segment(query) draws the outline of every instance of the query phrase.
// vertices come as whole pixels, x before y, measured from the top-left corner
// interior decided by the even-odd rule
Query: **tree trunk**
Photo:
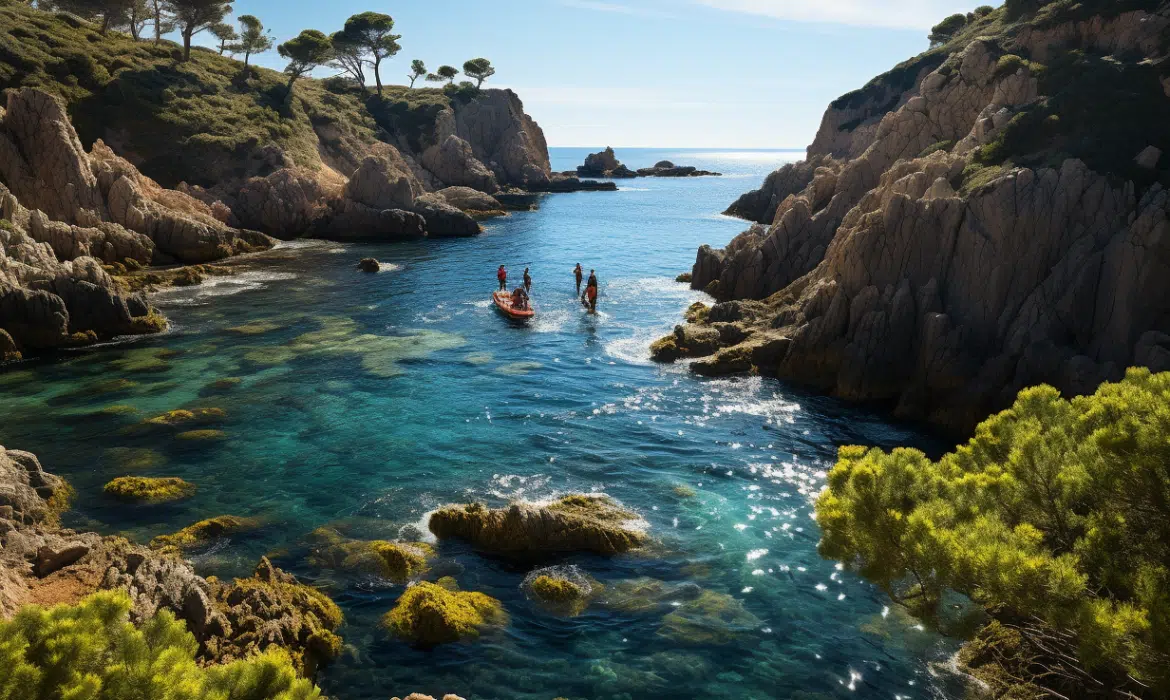
[[[485,79],[481,77],[477,79],[476,89],[480,89],[484,80]]]
[[[380,78],[380,63],[382,59],[381,55],[376,55],[374,65],[377,93],[381,98],[382,94],[382,84]]]
[[[291,75],[287,85],[286,102],[291,102],[291,100],[294,82],[297,80],[298,75],[294,73]]]
[[[104,36],[107,34],[110,23],[111,13],[107,11],[108,12],[103,13],[103,18],[102,23],[100,29],[100,34]]]
[[[249,65],[250,53],[250,49],[245,53],[244,70],[246,74]]]
[[[416,79],[417,81],[418,76],[409,76],[410,78],[410,82],[409,86],[412,90],[413,89]]]
[[[182,33],[184,45],[183,58],[184,61],[189,61],[191,48],[192,32],[190,28],[184,26]]]
[[[162,34],[162,9],[161,0],[154,0],[153,4],[154,12],[153,16],[154,22],[154,42],[157,44],[161,42]]]

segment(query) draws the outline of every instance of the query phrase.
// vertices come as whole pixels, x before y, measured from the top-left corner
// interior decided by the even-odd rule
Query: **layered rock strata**
[[[1029,385],[1047,382],[1071,394],[1091,392],[1100,381],[1119,379],[1128,365],[1170,370],[1170,194],[1161,183],[1159,133],[1130,154],[1138,168],[1124,166],[1129,180],[1061,155],[1060,124],[1049,119],[1040,132],[1023,130],[1034,111],[1066,109],[1075,87],[1046,76],[1038,61],[1077,60],[1071,50],[1088,46],[1115,57],[1107,66],[1131,66],[1140,79],[1145,60],[1161,56],[1159,37],[1170,24],[1165,3],[1151,3],[1151,9],[1052,24],[1015,24],[997,36],[977,36],[948,53],[935,53],[906,65],[832,105],[806,160],[772,173],[761,189],[743,196],[728,212],[759,222],[720,250],[700,248],[692,274],[692,286],[709,291],[720,303],[654,346],[658,358],[701,357],[691,369],[708,374],[754,370],[804,382],[847,399],[890,401],[900,414],[963,432]],[[1148,84],[1134,83],[1153,97],[1151,109],[1162,109],[1163,87],[1151,71]],[[1000,156],[1015,147],[1026,167]],[[1043,87],[1058,91],[1063,102],[1044,94]],[[1127,129],[1111,122],[1100,129]]]
[[[0,330],[3,334],[3,360],[19,359],[23,353],[57,347],[88,344],[111,336],[159,331],[166,322],[153,311],[144,296],[127,292],[102,267],[113,264],[135,268],[154,264],[180,262],[199,263],[272,246],[272,240],[260,233],[232,228],[216,218],[212,207],[180,192],[163,189],[99,141],[86,154],[59,100],[37,89],[10,90],[0,122]]]

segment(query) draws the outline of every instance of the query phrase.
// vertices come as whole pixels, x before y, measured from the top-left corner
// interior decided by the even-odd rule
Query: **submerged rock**
[[[374,273],[379,272],[381,268],[380,264],[376,259],[371,257],[372,258],[364,258],[359,261],[357,268],[362,271],[368,273]]]
[[[381,540],[368,541],[344,538],[339,532],[330,528],[321,528],[311,533],[309,540],[315,544],[308,560],[311,566],[373,573],[398,583],[403,583],[426,572],[428,568],[428,560],[435,555],[434,549],[428,544],[420,542],[393,542]]]
[[[590,551],[602,554],[614,554],[628,551],[646,543],[648,538],[642,529],[644,523],[637,514],[624,508],[606,496],[570,495],[544,506],[526,503],[514,503],[506,508],[490,509],[479,503],[447,506],[434,512],[429,521],[429,529],[440,538],[456,537],[470,542],[477,547],[489,551],[516,555],[559,552]]]
[[[753,632],[762,625],[762,621],[744,608],[742,602],[728,595],[705,590],[697,598],[684,602],[663,618],[658,634],[678,643],[695,644],[727,644],[744,634]]]
[[[530,572],[521,585],[527,595],[547,610],[559,615],[576,616],[583,612],[596,597],[603,592],[604,586],[575,566],[553,566]]]
[[[176,551],[198,547],[216,539],[243,532],[256,529],[260,526],[260,521],[254,518],[243,518],[235,516],[223,515],[200,521],[171,534],[157,536],[151,540],[150,547],[157,550]]]
[[[103,489],[106,494],[120,500],[137,502],[156,503],[184,499],[194,494],[195,486],[177,477],[152,478],[148,477],[131,477],[127,476],[117,478],[107,483]]]
[[[400,638],[422,647],[429,647],[478,637],[485,627],[506,625],[507,617],[499,601],[482,593],[451,590],[430,582],[419,582],[407,588],[394,608],[382,618],[383,626]]]

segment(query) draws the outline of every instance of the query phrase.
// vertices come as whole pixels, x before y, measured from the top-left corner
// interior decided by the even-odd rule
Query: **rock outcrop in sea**
[[[711,293],[720,303],[655,346],[659,358],[702,357],[691,368],[707,375],[754,370],[800,381],[848,399],[890,401],[900,414],[964,432],[1027,386],[1047,382],[1070,394],[1090,392],[1103,380],[1119,379],[1128,365],[1170,370],[1170,194],[1165,187],[1169,82],[1162,67],[1170,4],[1150,1],[1147,9],[1052,7],[1008,21],[1005,8],[974,20],[959,36],[832,103],[805,161],[783,167],[727,211],[758,222],[722,249],[700,248],[692,273],[692,287]]]
[[[490,509],[479,503],[446,506],[434,512],[429,519],[429,529],[440,538],[456,537],[470,542],[478,548],[497,553],[526,556],[565,552],[585,551],[608,555],[625,552],[645,544],[649,539],[643,530],[644,523],[637,514],[624,508],[606,496],[572,494],[547,505],[538,505],[518,502],[502,509]]]
[[[583,165],[576,168],[577,175],[584,177],[595,177],[615,179],[627,179],[639,177],[685,177],[720,176],[720,173],[698,169],[693,166],[678,166],[667,160],[659,161],[653,167],[639,169],[635,171],[630,169],[619,161],[612,147],[608,147],[603,151],[587,155]]]

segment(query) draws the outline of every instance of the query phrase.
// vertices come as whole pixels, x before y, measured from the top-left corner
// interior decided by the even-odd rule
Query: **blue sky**
[[[444,62],[460,67],[468,58],[487,56],[498,69],[489,86],[514,88],[553,146],[764,148],[802,148],[811,142],[828,102],[927,48],[927,29],[950,13],[972,9],[979,0],[521,0],[409,0],[404,2],[235,0],[235,14],[256,14],[281,42],[306,27],[335,32],[350,14],[370,9],[394,16],[403,51],[383,67],[383,82],[403,84],[411,59],[421,58],[433,69]],[[274,50],[255,61],[279,70],[284,64]]]

